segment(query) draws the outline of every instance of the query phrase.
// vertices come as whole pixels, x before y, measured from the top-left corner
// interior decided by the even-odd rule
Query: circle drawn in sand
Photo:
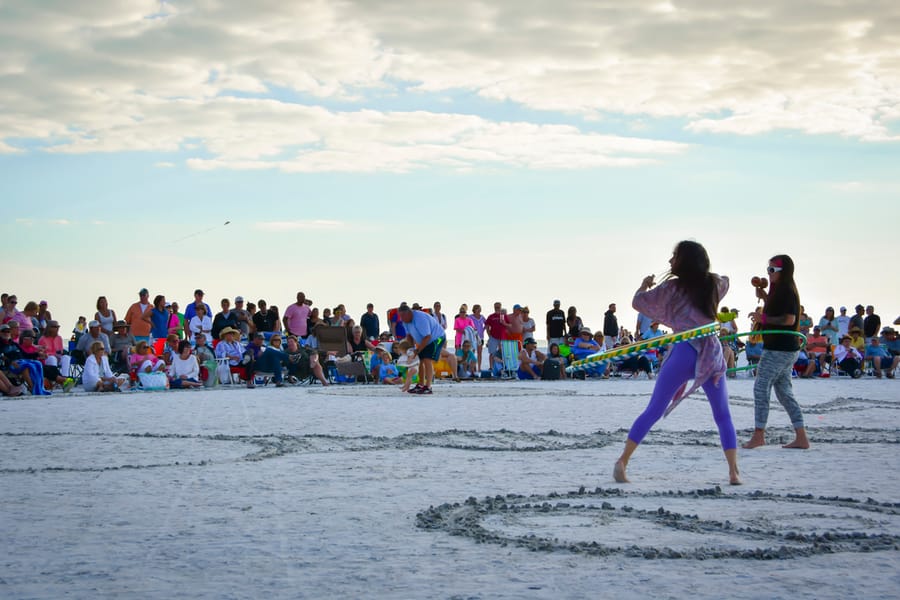
[[[745,495],[724,494],[719,487],[703,490],[637,494],[602,488],[542,496],[505,495],[432,507],[416,515],[418,528],[441,531],[487,543],[526,548],[533,551],[557,552],[562,551],[597,556],[621,555],[651,559],[668,558],[697,559],[783,559],[841,552],[866,552],[900,549],[900,505],[844,498],[770,494],[756,491]]]

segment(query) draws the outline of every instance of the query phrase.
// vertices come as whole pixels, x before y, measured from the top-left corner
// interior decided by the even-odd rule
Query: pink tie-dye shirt
[[[633,298],[632,305],[634,309],[672,328],[675,333],[715,322],[714,318],[705,315],[691,303],[690,298],[680,290],[675,280],[668,280],[647,291],[637,291]],[[717,384],[727,368],[723,355],[720,340],[713,336],[688,341],[698,352],[693,385],[680,397],[685,397],[711,379]],[[725,296],[729,288],[729,277],[714,275],[718,282],[719,302]]]

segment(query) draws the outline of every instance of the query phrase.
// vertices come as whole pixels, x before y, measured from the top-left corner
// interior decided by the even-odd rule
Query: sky
[[[403,300],[429,305],[438,299],[452,316],[460,304],[528,304],[539,323],[555,298],[577,307],[587,326],[597,329],[610,302],[617,302],[620,324],[633,328],[632,294],[646,274],[663,274],[675,243],[690,238],[707,246],[714,270],[733,279],[723,304],[750,311],[756,304],[750,282],[776,253],[794,257],[801,300],[816,320],[828,305],[873,304],[884,322],[900,316],[900,287],[895,270],[900,182],[900,3],[885,1],[583,2],[248,1],[0,1],[0,232],[8,244],[1,288],[23,301],[46,299],[66,332],[80,314],[91,316],[99,294],[122,316],[142,286],[184,304],[202,287],[212,305],[238,294],[285,308],[300,289],[321,308],[344,303],[355,318],[373,301],[379,314]]]

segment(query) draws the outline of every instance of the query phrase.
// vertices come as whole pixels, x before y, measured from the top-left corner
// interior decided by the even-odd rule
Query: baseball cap
[[[241,296],[236,296],[235,299],[235,303],[239,302],[243,302],[244,300],[245,299]]]
[[[0,331],[8,331],[10,328],[8,324],[4,323],[5,324],[0,325]]]
[[[553,302],[554,305],[560,305],[561,303],[562,302],[558,299],[555,299]]]
[[[100,327],[100,325],[99,321],[95,320],[93,320],[89,322],[88,326],[91,327]]]
[[[513,307],[513,310],[519,310],[523,307],[519,304],[515,304]]]
[[[523,344],[524,345],[532,344],[536,344],[537,343],[534,338],[530,337],[524,339]]]
[[[841,306],[840,309],[840,311],[845,311],[848,309],[844,306]]]

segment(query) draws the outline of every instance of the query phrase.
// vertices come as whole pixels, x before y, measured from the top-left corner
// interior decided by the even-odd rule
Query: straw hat
[[[222,340],[227,334],[231,333],[235,334],[240,335],[240,331],[236,329],[229,326],[222,329],[219,334],[219,339]]]

